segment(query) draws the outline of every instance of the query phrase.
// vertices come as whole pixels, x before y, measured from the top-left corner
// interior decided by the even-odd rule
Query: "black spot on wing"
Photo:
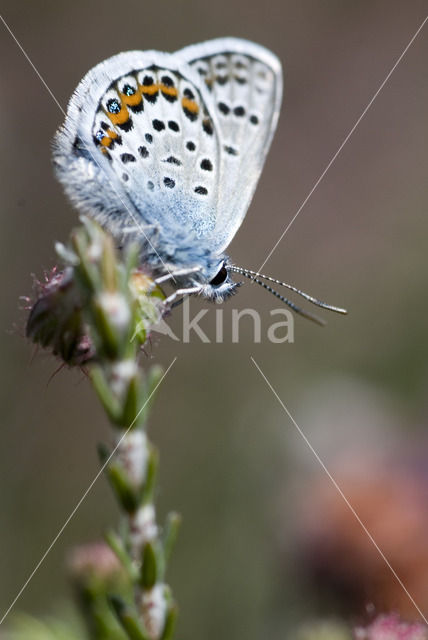
[[[208,134],[208,135],[212,135],[213,133],[214,132],[212,123],[210,119],[208,118],[207,118],[203,120],[202,125],[204,132]]]
[[[245,114],[245,108],[242,106],[238,106],[234,108],[234,115],[235,115],[239,117],[243,117]]]
[[[183,111],[186,116],[189,120],[193,122],[194,121],[198,118],[198,113],[194,111],[189,110],[185,105],[183,108]]]
[[[126,132],[129,132],[133,127],[133,122],[131,116],[127,121],[121,124],[115,125],[117,126],[122,130]]]
[[[154,84],[154,79],[150,76],[146,75],[143,79],[142,86],[141,90],[145,100],[153,104],[156,102],[159,92],[158,90],[152,92],[151,88]]]
[[[136,159],[134,155],[129,153],[124,153],[120,155],[122,162],[125,164],[136,161]]]
[[[153,128],[157,131],[159,132],[165,129],[165,125],[164,122],[158,119],[154,119],[152,122]]]
[[[208,159],[206,158],[202,160],[200,164],[201,169],[205,170],[206,171],[212,171],[213,169],[213,165],[211,161]]]
[[[182,164],[182,163],[179,159],[174,156],[170,155],[166,160],[163,161],[165,162],[176,165],[177,166],[181,166]]]
[[[173,79],[170,76],[164,75],[161,78],[162,87],[161,88],[162,96],[168,101],[172,103],[178,99],[177,96],[178,93],[175,87]]]
[[[144,104],[142,99],[141,102],[135,105],[128,105],[128,109],[129,107],[133,113],[139,113],[143,111],[144,107]]]

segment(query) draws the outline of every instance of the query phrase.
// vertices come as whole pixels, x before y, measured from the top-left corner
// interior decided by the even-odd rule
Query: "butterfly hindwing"
[[[235,38],[223,38],[185,48],[179,53],[197,72],[210,94],[209,108],[217,123],[221,164],[221,190],[219,194],[215,242],[219,251],[223,251],[230,242],[245,216],[258,181],[277,124],[282,96],[282,73],[280,61],[271,52],[256,44]]]

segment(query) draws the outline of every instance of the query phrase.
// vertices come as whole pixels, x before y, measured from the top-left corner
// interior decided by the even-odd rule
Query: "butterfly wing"
[[[215,127],[199,89],[199,76],[177,56],[156,52],[128,52],[113,57],[97,66],[86,75],[72,97],[65,122],[54,141],[54,160],[57,174],[74,204],[97,219],[114,233],[126,231],[133,233],[153,226],[171,241],[185,229],[198,238],[209,236],[214,230],[218,208],[220,170],[218,142]]]
[[[217,194],[217,214],[213,245],[218,253],[224,251],[244,219],[256,187],[278,120],[282,96],[282,73],[280,61],[273,53],[255,43],[235,38],[222,38],[187,47],[177,52],[199,75],[210,97],[205,97],[211,117],[216,121],[219,145],[221,191]]]
[[[192,46],[173,54],[151,51],[121,53],[99,64],[84,77],[71,98],[65,122],[54,139],[54,161],[57,174],[72,202],[117,235],[155,232],[159,249],[173,257],[176,246],[182,242],[188,246],[197,240],[213,254],[218,254],[227,246],[244,218],[258,179],[277,121],[281,95],[281,71],[278,59],[262,47],[237,39],[220,39]]]

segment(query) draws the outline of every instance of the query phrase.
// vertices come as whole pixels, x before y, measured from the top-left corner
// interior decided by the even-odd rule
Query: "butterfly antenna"
[[[255,277],[251,275],[245,270],[238,270],[234,268],[231,269],[250,279],[267,290],[284,303],[290,308],[297,314],[302,316],[321,326],[325,326],[325,321],[316,315],[306,311],[296,305],[291,301],[283,296],[274,289],[264,282]]]
[[[289,289],[315,305],[321,308],[338,313],[346,315],[348,313],[346,309],[334,306],[319,300],[289,284],[251,270],[233,266],[229,266],[230,270],[240,274],[266,287],[258,278],[262,278],[266,280]],[[279,297],[273,289],[269,290]]]

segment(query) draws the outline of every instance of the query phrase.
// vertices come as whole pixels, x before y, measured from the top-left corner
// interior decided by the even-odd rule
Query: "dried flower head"
[[[83,218],[83,226],[73,232],[69,248],[57,243],[56,250],[64,264],[64,270],[54,269],[45,276],[45,281],[36,283],[36,298],[30,309],[26,330],[27,336],[35,343],[48,349],[70,366],[80,366],[99,359],[100,349],[107,350],[107,355],[114,356],[127,342],[135,340],[142,346],[150,334],[151,329],[162,317],[165,311],[163,292],[137,264],[137,255],[130,247],[123,261],[119,259],[111,237],[94,222]]]

